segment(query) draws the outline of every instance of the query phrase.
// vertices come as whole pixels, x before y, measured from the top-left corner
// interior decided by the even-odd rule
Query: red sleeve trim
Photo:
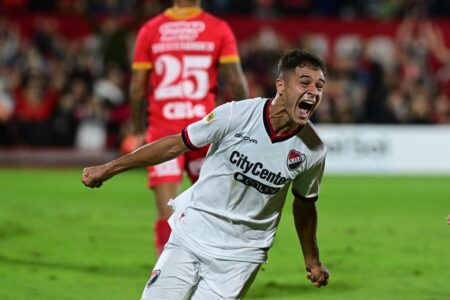
[[[318,196],[306,197],[301,195],[294,189],[292,189],[292,192],[294,196],[300,200],[305,202],[312,203],[316,202],[318,200]]]
[[[188,148],[193,151],[199,150],[201,148],[199,148],[194,145],[193,144],[190,139],[187,130],[187,128],[184,128],[181,133],[183,141],[187,147]]]

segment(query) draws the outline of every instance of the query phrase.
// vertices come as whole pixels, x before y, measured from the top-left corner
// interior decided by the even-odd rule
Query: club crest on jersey
[[[203,120],[207,123],[208,123],[212,122],[215,118],[215,114],[216,113],[212,112],[210,113],[203,118]]]
[[[288,169],[292,171],[298,168],[306,159],[306,155],[294,150],[290,150],[290,151],[287,158],[287,163]]]
[[[151,286],[158,278],[161,272],[159,269],[155,269],[157,270],[153,270],[148,281],[146,286],[147,288]]]

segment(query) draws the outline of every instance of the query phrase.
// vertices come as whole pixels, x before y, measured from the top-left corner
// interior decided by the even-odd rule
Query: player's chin
[[[306,118],[306,116],[299,116],[297,115],[295,119],[295,123],[301,126],[305,125],[307,124],[309,119],[309,114]]]

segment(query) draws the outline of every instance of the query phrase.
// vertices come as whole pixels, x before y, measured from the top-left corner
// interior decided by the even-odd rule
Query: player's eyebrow
[[[309,75],[303,74],[298,77],[300,79],[305,78],[310,79],[314,79]],[[324,84],[326,81],[325,77],[321,76],[318,80],[322,81]]]

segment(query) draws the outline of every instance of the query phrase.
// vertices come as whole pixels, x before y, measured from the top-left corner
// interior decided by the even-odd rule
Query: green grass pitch
[[[91,190],[81,184],[81,169],[57,170],[13,169],[0,169],[0,300],[49,299],[67,300],[106,299],[138,299],[155,262],[152,231],[155,209],[150,193],[146,188],[146,177],[143,169],[120,175],[105,184],[101,189]],[[334,176],[328,175],[324,178],[319,203],[319,222],[318,237],[322,260],[332,273],[328,287],[316,289],[306,279],[301,253],[294,229],[291,211],[292,198],[288,198],[274,245],[269,254],[269,262],[259,274],[246,299],[324,299],[442,300],[450,298],[450,227],[445,220],[450,211],[450,177],[394,177]]]

